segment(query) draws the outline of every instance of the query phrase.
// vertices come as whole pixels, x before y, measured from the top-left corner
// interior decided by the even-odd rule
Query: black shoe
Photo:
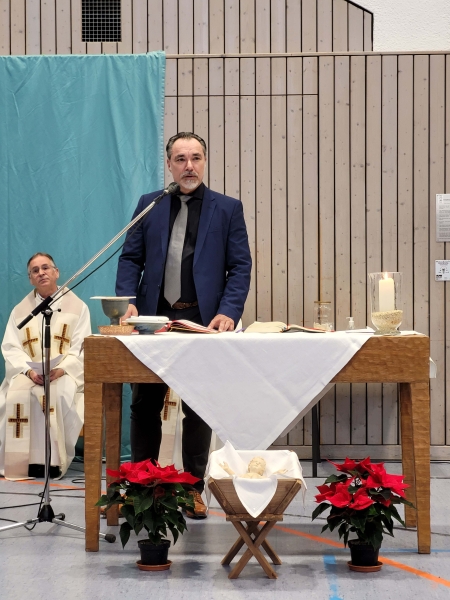
[[[36,478],[45,478],[45,466],[38,464],[30,464],[28,470],[28,476]],[[61,470],[59,466],[50,466],[50,478],[53,479],[57,478],[61,476]]]

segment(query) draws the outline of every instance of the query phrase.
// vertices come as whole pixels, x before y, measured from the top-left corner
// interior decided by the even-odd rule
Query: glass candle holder
[[[327,331],[333,331],[333,319],[331,302],[318,300],[314,302],[314,322],[313,327],[316,329],[321,329]]]
[[[402,322],[403,316],[401,297],[401,291],[402,273],[398,272],[377,272],[375,273],[369,273],[370,287],[371,311],[371,319],[374,326],[376,328],[375,335],[399,335],[398,328]]]

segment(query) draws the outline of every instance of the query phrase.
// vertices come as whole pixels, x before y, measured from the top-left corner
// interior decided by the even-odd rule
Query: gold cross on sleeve
[[[177,403],[173,401],[170,401],[170,393],[171,391],[169,387],[168,389],[164,400],[163,411],[163,421],[167,421],[169,417],[169,411],[170,411],[172,407],[176,407]]]
[[[14,437],[19,438],[23,437],[23,431],[22,429],[25,424],[28,424],[29,420],[28,418],[22,416],[22,411],[23,405],[19,403],[14,405],[15,409],[15,417],[13,416],[8,418],[8,423],[13,425],[15,428],[15,433]]]
[[[29,346],[29,353],[32,359],[36,356],[33,346],[33,344],[39,342],[38,338],[31,338],[30,328],[26,327],[26,338],[22,343],[23,346],[26,351],[27,348],[25,347]]]
[[[64,344],[70,344],[70,338],[66,336],[68,328],[68,324],[64,324],[62,327],[62,331],[60,335],[54,335],[54,339],[58,341],[60,341],[59,348],[59,354],[63,354]]]

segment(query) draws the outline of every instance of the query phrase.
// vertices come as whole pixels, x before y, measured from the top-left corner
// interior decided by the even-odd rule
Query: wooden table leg
[[[97,552],[99,548],[100,514],[100,509],[95,505],[101,494],[101,478],[103,426],[103,383],[85,383],[84,395],[86,404],[90,408],[85,414],[84,430],[85,434],[84,456],[85,462],[85,523],[86,527],[85,542],[85,548],[87,552]]]
[[[276,523],[275,521],[266,522],[254,540],[249,536],[242,523],[233,521],[233,524],[249,548],[246,551],[240,559],[229,575],[229,579],[233,579],[237,578],[252,556],[253,555],[257,560],[267,575],[271,579],[277,579],[277,574],[271,567],[259,548],[259,545],[261,545],[270,531]]]
[[[105,418],[106,438],[106,469],[118,470],[120,465],[121,435],[122,394],[122,383],[104,384],[104,391]],[[106,512],[108,526],[117,526],[119,523],[119,506],[115,505]],[[106,481],[108,484],[115,479],[106,474]]]
[[[430,514],[430,405],[429,382],[425,383],[414,383],[410,385],[412,418],[414,458],[414,465],[416,488],[418,547],[418,553],[430,553],[431,545]]]
[[[411,395],[411,389],[410,384],[400,384],[400,404],[402,467],[405,483],[411,486],[406,491],[406,498],[417,507],[416,498],[414,463],[413,433],[412,418]],[[417,509],[405,506],[405,523],[407,527],[417,527]]]

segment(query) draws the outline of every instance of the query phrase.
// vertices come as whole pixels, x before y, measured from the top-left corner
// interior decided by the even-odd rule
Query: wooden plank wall
[[[205,138],[209,146],[207,184],[243,200],[254,262],[252,285],[244,316],[245,321],[274,319],[312,324],[313,301],[319,297],[334,301],[336,328],[344,329],[347,315],[354,315],[357,328],[368,323],[367,272],[384,269],[404,272],[405,326],[431,334],[432,355],[438,365],[438,378],[432,382],[432,456],[447,459],[450,442],[450,379],[445,376],[450,342],[450,310],[446,298],[448,284],[434,282],[434,259],[450,258],[448,245],[435,243],[434,194],[449,191],[450,95],[450,56],[445,54],[381,54],[366,52],[372,49],[372,14],[343,0],[122,0],[122,41],[118,43],[81,43],[81,0],[0,0],[0,54],[136,53],[164,49],[167,54],[165,127],[168,136],[178,130],[194,130]],[[322,455],[333,457],[368,453],[379,459],[399,456],[397,388],[391,385],[341,385],[320,401]],[[300,456],[310,456],[311,424],[308,416],[287,436],[276,444],[296,449]]]
[[[446,257],[447,245],[435,243],[434,194],[449,190],[446,148],[450,129],[445,117],[450,100],[450,84],[447,77],[450,55],[383,55],[368,53],[359,55],[286,56],[245,58],[217,57],[177,59],[178,75],[173,77],[172,107],[166,123],[171,131],[196,128],[210,145],[209,185],[215,189],[238,195],[243,201],[255,263],[250,296],[246,306],[245,321],[275,319],[312,325],[312,303],[318,296],[334,301],[336,328],[344,329],[348,315],[353,315],[357,328],[370,324],[367,291],[367,272],[383,270],[402,270],[404,277],[405,329],[415,329],[432,336],[432,355],[438,366],[438,378],[432,381],[432,438],[434,457],[443,458],[449,444],[448,389],[446,366],[448,332],[445,284],[434,282],[434,259]],[[321,402],[321,437],[324,455],[333,456],[360,452],[386,458],[399,456],[397,387],[391,384],[340,385]],[[278,440],[276,446],[289,446],[307,457],[310,443],[310,424],[307,418],[286,437]],[[209,93],[196,83],[196,74],[203,70]],[[319,61],[311,73],[311,57]]]
[[[122,42],[81,42],[81,0],[0,0],[0,55],[19,54],[86,54],[142,53],[162,49],[168,54],[276,53],[318,51],[372,50],[373,17],[371,13],[345,0],[121,0],[122,22]]]

